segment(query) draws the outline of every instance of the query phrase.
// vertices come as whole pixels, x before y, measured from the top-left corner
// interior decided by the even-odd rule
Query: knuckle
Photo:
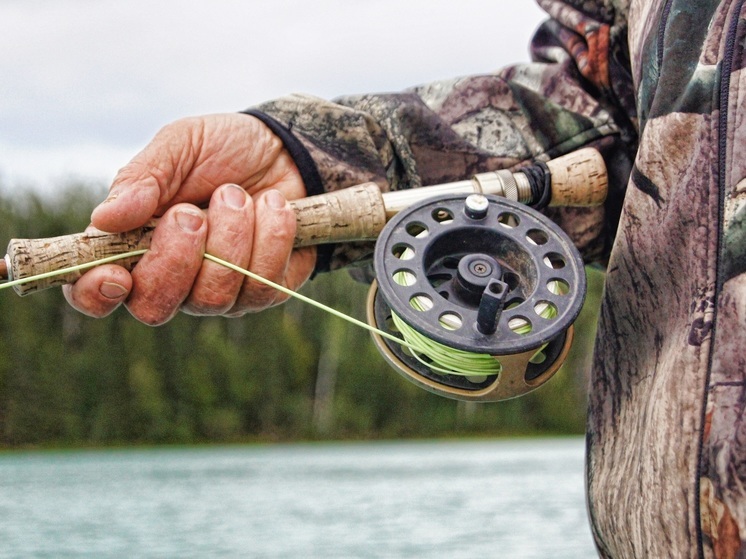
[[[185,310],[194,314],[205,315],[216,315],[223,314],[233,306],[242,283],[242,277],[234,272],[207,261],[203,266],[202,271],[198,277],[196,282],[184,305]]]
[[[197,296],[191,297],[185,302],[183,309],[190,314],[199,315],[218,315],[223,314],[230,309],[234,302],[233,298],[226,294],[209,291],[201,293]]]
[[[167,322],[171,318],[173,313],[161,308],[153,306],[147,306],[137,307],[127,306],[128,309],[132,316],[142,323],[151,326],[159,326]]]
[[[159,203],[164,203],[164,198],[170,191],[171,184],[174,180],[174,168],[161,162],[155,161],[148,165],[145,171],[151,176],[157,187],[161,195]]]
[[[276,291],[270,287],[267,286],[261,285],[253,285],[250,291],[250,299],[252,303],[252,307],[257,310],[263,310],[272,306],[276,298]]]
[[[144,161],[137,157],[118,170],[112,184],[112,189],[120,185],[127,185],[128,188],[132,188],[132,185],[136,185],[137,189],[145,191],[151,188],[154,192],[159,204],[163,203],[164,198],[167,194],[173,179],[173,171],[167,167],[165,163],[156,161]]]
[[[229,312],[233,314],[237,312],[246,313],[250,312],[255,313],[265,310],[275,305],[277,299],[278,293],[275,289],[251,280],[245,283],[236,303]]]

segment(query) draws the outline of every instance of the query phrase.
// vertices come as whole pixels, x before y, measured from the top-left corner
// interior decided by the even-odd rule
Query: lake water
[[[579,439],[500,441],[307,444],[57,452],[0,453],[0,558],[130,558],[200,558],[223,557],[287,558],[585,558],[596,557],[585,511],[583,481],[583,440]]]

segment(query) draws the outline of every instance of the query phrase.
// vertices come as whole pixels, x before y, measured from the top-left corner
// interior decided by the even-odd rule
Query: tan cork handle
[[[375,239],[386,224],[385,211],[379,187],[372,182],[345,189],[290,202],[296,213],[297,230],[294,245],[298,247],[327,243]],[[107,233],[94,231],[43,239],[11,239],[7,249],[11,279],[18,279],[78,265],[131,251],[149,248],[156,221],[143,227],[123,233]],[[82,270],[14,286],[15,291],[21,296],[51,287],[75,282],[86,270]],[[135,257],[115,262],[131,271],[139,259]]]
[[[608,181],[605,163],[601,155],[595,148],[583,148],[547,162],[551,177],[551,188],[552,194],[549,206],[596,206],[602,204],[605,200],[608,188]]]
[[[299,247],[321,244],[376,239],[386,223],[386,204],[379,188],[374,182],[360,185],[290,202],[296,212],[297,228],[294,246]],[[149,247],[155,225],[155,220],[144,227],[123,233],[113,234],[95,231],[44,239],[11,239],[7,249],[8,270],[12,279],[20,279],[101,259],[107,257]],[[552,177],[552,201],[574,202],[577,206],[600,203],[605,195],[605,168],[600,155],[585,154],[581,157],[572,154],[546,163],[551,172],[558,174]],[[18,295],[24,295],[47,288],[75,282],[85,271],[80,271],[13,286]],[[425,199],[434,194],[444,193],[438,185],[413,190],[419,199]],[[138,257],[116,262],[129,270],[135,265]],[[577,190],[588,190],[593,189],[593,194],[567,194]]]

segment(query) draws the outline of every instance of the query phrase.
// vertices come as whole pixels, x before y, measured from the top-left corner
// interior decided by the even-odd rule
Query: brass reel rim
[[[371,332],[372,339],[379,352],[390,365],[401,375],[418,386],[432,393],[452,399],[464,401],[495,402],[514,398],[527,394],[547,382],[561,367],[568,355],[574,336],[574,327],[571,323],[564,332],[565,338],[558,356],[538,377],[529,380],[525,378],[530,360],[536,354],[538,347],[519,353],[493,356],[501,362],[503,369],[487,386],[472,390],[454,387],[439,383],[422,375],[402,361],[392,350],[384,338],[375,332]],[[368,323],[381,330],[375,316],[375,307],[376,299],[379,295],[378,283],[374,280],[370,287],[366,301],[366,314]]]

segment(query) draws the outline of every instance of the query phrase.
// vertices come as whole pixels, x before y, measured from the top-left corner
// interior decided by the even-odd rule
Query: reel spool
[[[486,355],[499,362],[493,374],[446,371],[437,358],[426,351],[420,353],[373,333],[373,338],[380,352],[405,378],[430,391],[451,398],[472,401],[498,401],[522,395],[545,383],[559,368],[567,356],[573,337],[573,325],[585,298],[586,284],[582,259],[567,235],[545,216],[527,206],[501,197],[473,194],[440,196],[402,211],[387,224],[377,240],[374,262],[377,280],[371,288],[368,298],[368,322],[379,329],[401,338],[413,335],[424,341],[442,344],[446,353],[451,350]]]

